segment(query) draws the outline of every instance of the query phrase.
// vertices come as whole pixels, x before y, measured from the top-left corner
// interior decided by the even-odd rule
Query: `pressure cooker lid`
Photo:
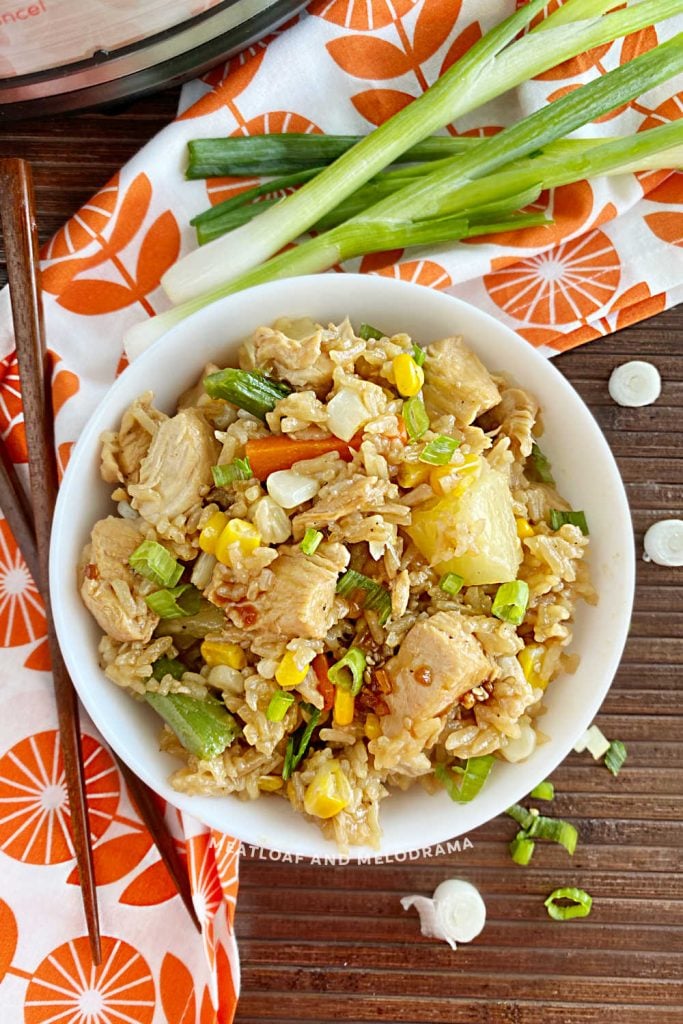
[[[17,4],[14,0],[0,0],[0,118],[15,118],[108,103],[187,79],[228,57],[275,29],[305,5],[297,0],[36,0]]]

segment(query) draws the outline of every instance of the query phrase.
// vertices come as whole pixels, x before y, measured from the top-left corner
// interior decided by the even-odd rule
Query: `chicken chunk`
[[[310,527],[327,526],[354,512],[366,512],[379,513],[383,511],[388,500],[396,495],[396,486],[377,477],[363,476],[351,481],[341,480],[322,487],[312,508],[297,515],[293,521],[294,532]]]
[[[431,419],[444,414],[454,415],[458,423],[464,425],[470,424],[480,415],[500,402],[500,394],[489,373],[476,355],[467,348],[460,337],[454,336],[437,341],[426,348],[424,398],[425,406]]]
[[[211,466],[215,464],[219,450],[211,428],[202,415],[195,409],[184,409],[160,425],[149,449],[140,466],[139,482],[129,487],[132,505],[146,521],[153,525],[159,535],[182,545],[186,540],[186,524],[190,513],[199,508],[202,498],[212,486]],[[181,557],[191,557],[192,551],[178,550]]]
[[[282,380],[286,380],[295,387],[311,387],[317,390],[331,383],[334,364],[323,349],[323,331],[320,326],[304,319],[300,321],[280,321],[273,327],[261,327],[254,334],[252,339],[242,347],[240,354],[240,366],[244,369],[258,368]]]
[[[243,616],[243,609],[236,608],[234,616],[229,607],[225,609],[234,622],[252,631],[288,638],[323,638],[334,623],[334,600],[338,573],[346,564],[348,556],[341,545],[328,544],[321,555],[305,556],[298,547],[282,548],[277,559],[268,567],[273,577],[272,586],[256,605],[257,615],[251,620]]]
[[[124,414],[118,432],[106,432],[102,434],[101,475],[107,483],[134,483],[138,481],[140,465],[147,452],[160,424],[167,419],[166,415],[152,406],[153,393],[148,390],[131,404]]]
[[[406,635],[397,654],[385,666],[393,685],[392,692],[385,697],[391,713],[381,719],[383,734],[390,736],[396,735],[405,729],[412,732],[414,724],[439,716],[461,696],[487,679],[494,670],[494,666],[485,654],[481,644],[474,636],[468,618],[455,611],[441,611],[424,620],[418,621]]]
[[[96,523],[92,530],[90,543],[84,548],[79,566],[80,593],[84,602],[104,632],[113,639],[120,642],[149,641],[159,619],[148,607],[139,589],[146,584],[129,566],[128,559],[145,537],[131,520],[111,516]]]

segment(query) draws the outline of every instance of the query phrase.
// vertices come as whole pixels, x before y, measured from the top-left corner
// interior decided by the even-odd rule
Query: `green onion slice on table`
[[[544,902],[550,917],[558,921],[562,921],[585,917],[590,914],[592,906],[592,898],[585,890],[574,887],[562,887],[553,891]]]

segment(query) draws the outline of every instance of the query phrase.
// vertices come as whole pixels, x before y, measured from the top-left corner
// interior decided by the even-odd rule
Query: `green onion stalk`
[[[485,140],[468,154],[418,180],[336,228],[279,255],[222,287],[134,327],[126,339],[129,352],[133,356],[175,323],[218,298],[265,281],[319,271],[363,253],[411,245],[439,244],[468,236],[523,226],[540,214],[525,214],[520,221],[508,217],[490,224],[490,213],[518,199],[536,195],[543,189],[565,184],[588,176],[683,165],[683,121],[663,125],[628,138],[613,139],[581,149],[566,149],[561,157],[531,156],[543,145],[618,106],[683,69],[683,33],[532,114],[519,123]],[[497,171],[512,158],[521,160],[515,169]]]
[[[287,199],[208,248],[195,250],[168,270],[161,282],[173,302],[179,303],[198,297],[236,278],[264,261],[302,233],[411,146],[470,111],[566,59],[683,11],[683,0],[643,0],[635,6],[602,15],[603,11],[619,5],[615,2],[571,0],[545,20],[540,41],[537,29],[520,38],[516,38],[545,6],[545,0],[532,0],[486,34],[421,96],[358,143]]]

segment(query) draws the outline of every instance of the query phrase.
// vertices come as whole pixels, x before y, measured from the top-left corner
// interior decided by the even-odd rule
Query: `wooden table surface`
[[[552,777],[558,794],[551,810],[577,824],[581,839],[573,860],[553,844],[538,845],[532,865],[525,869],[512,864],[506,847],[517,827],[503,816],[469,835],[472,849],[408,863],[334,868],[244,858],[236,924],[241,951],[242,991],[237,1024],[375,1021],[452,1024],[672,1024],[683,1021],[683,683],[683,570],[647,565],[639,558],[635,613],[624,660],[597,721],[608,737],[622,739],[628,746],[628,763],[617,779],[586,755],[571,755]],[[605,432],[619,464],[630,498],[638,556],[644,531],[655,520],[683,513],[683,307],[557,358],[556,364],[586,400]],[[25,156],[34,162],[42,237],[46,238],[172,116],[178,99],[175,90],[107,114],[97,112],[0,128],[0,155]],[[398,899],[408,892],[430,894],[439,882],[456,875],[477,884],[486,901],[489,922],[479,939],[453,953],[446,945],[421,938],[415,913],[403,913]],[[607,379],[614,365],[643,356],[658,365],[665,386],[657,405],[634,410],[617,407],[607,395]],[[542,902],[551,890],[565,884],[581,885],[594,899],[591,918],[562,924],[549,920]],[[0,250],[0,283],[5,283],[3,257]]]

